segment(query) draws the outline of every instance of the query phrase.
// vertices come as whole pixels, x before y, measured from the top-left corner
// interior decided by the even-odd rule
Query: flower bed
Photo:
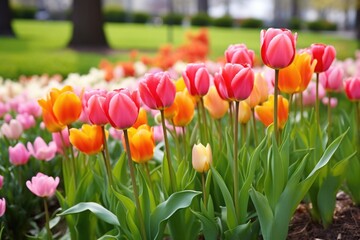
[[[1,189],[0,212],[4,238],[19,239],[24,237],[80,239],[165,239],[256,239],[260,236],[264,239],[286,239],[290,222],[297,208],[302,205],[313,221],[327,228],[332,225],[337,193],[341,190],[346,192],[355,206],[360,204],[359,186],[360,157],[359,110],[360,90],[359,59],[336,61],[334,47],[322,44],[314,44],[307,49],[296,50],[296,34],[284,29],[268,29],[261,32],[261,57],[265,66],[254,64],[255,54],[243,44],[230,45],[224,54],[225,62],[212,62],[182,63],[178,57],[170,63],[160,57],[174,55],[162,53],[154,58],[162,61],[157,66],[155,61],[136,61],[114,67],[108,62],[103,62],[100,69],[93,69],[86,75],[71,74],[64,80],[54,77],[33,77],[16,82],[4,81],[0,89],[2,98],[0,105],[2,142],[0,180]]]

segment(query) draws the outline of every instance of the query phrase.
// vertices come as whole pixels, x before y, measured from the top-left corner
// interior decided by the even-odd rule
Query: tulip
[[[123,136],[123,131],[118,129],[116,129],[112,127],[109,128],[109,133],[112,138],[117,140],[121,140]]]
[[[91,91],[85,92],[83,99],[84,104],[83,108],[89,120],[92,124],[99,125],[104,125],[108,123],[108,120],[104,111],[103,106],[104,103],[106,99],[106,91],[104,90],[93,90]]]
[[[6,210],[6,202],[5,198],[1,198],[0,201],[0,217],[3,216]]]
[[[290,65],[295,57],[296,47],[297,34],[292,34],[291,30],[285,29],[278,29],[270,28],[267,30],[262,30],[260,35],[261,41],[261,56],[264,64],[271,68],[275,69],[279,69],[284,68]]]
[[[140,106],[138,117],[136,121],[132,127],[134,128],[138,128],[140,126],[148,123],[147,117],[147,113],[145,109],[141,107]]]
[[[249,97],[245,100],[250,107],[251,108],[253,108],[258,105],[267,100],[268,96],[268,86],[267,82],[264,77],[261,73],[256,73],[255,76],[254,84],[253,89]]]
[[[187,64],[186,69],[182,74],[185,84],[189,92],[192,96],[203,96],[208,92],[210,84],[210,75],[204,63],[194,63],[192,64]]]
[[[306,106],[314,105],[316,101],[316,83],[314,82],[310,82],[308,87],[303,93],[303,104]],[[321,86],[323,85],[319,85],[319,98],[322,99],[325,95],[326,94],[325,89]]]
[[[311,45],[310,50],[312,54],[312,58],[317,60],[317,63],[314,71],[317,73],[323,72],[327,70],[330,66],[334,60],[336,55],[336,51],[334,47],[331,45],[327,45],[319,43],[317,43]]]
[[[103,107],[105,114],[109,121],[112,127],[119,129],[126,129],[131,127],[136,121],[138,117],[140,105],[139,96],[137,91],[132,92],[127,89],[119,89],[107,93],[105,103],[104,101]]]
[[[46,144],[44,140],[40,137],[37,137],[34,142],[33,144],[29,142],[27,143],[27,147],[30,154],[34,157],[39,160],[42,160],[49,161],[54,158],[57,150],[56,144],[53,141],[48,144]]]
[[[322,100],[322,101],[324,105],[328,105],[332,108],[335,108],[336,107],[338,103],[338,99],[334,97],[328,98],[330,97],[324,97]]]
[[[26,113],[35,117],[37,117],[41,116],[41,108],[35,100],[30,100],[26,102],[25,102],[18,106],[18,113],[24,114],[25,113]]]
[[[0,176],[0,189],[2,189],[4,180],[4,178],[1,174]]]
[[[246,101],[240,101],[239,107],[238,122],[242,124],[245,124],[250,120],[251,116],[251,109],[249,105],[248,105]]]
[[[175,97],[176,89],[174,84],[171,80],[169,74],[165,72],[159,72],[157,73],[152,73],[145,75],[145,79],[139,83],[139,88],[140,96],[145,105],[152,109],[160,109],[158,110],[164,109],[172,105]]]
[[[209,170],[210,166],[212,163],[212,153],[211,148],[209,144],[206,145],[206,147],[200,143],[194,145],[192,151],[192,163],[193,167],[197,172],[201,173],[206,172]]]
[[[344,74],[342,68],[333,66],[332,65],[329,69],[324,72],[320,73],[319,78],[319,80],[322,85],[325,89],[327,91],[340,91],[343,85],[343,76]]]
[[[175,115],[172,119],[174,125],[177,126],[181,126],[183,127],[189,124],[193,118],[194,114],[194,104],[191,99],[189,95],[184,91],[182,92],[177,92],[175,98],[174,102],[177,106],[177,110]]]
[[[70,147],[69,134],[68,128],[65,128],[61,131],[57,132],[53,132],[52,135],[52,139],[55,144],[57,148],[57,152],[63,153],[63,150],[68,147]]]
[[[25,113],[23,114],[18,114],[16,117],[16,118],[21,124],[24,130],[26,130],[35,126],[36,122],[34,116],[32,115],[27,114],[29,113]]]
[[[255,111],[259,120],[266,126],[268,126],[274,122],[274,115],[273,111],[274,103],[274,96],[270,94],[268,101],[265,102],[260,106],[255,107]],[[281,129],[283,129],[285,125],[288,118],[288,100],[279,95],[278,98],[278,119],[279,125],[277,126]]]
[[[129,140],[132,159],[134,161],[138,163],[145,163],[153,158],[155,145],[155,142],[152,130],[151,130],[150,126],[146,125],[142,125],[137,128],[129,128],[128,131]],[[123,144],[125,147],[125,143],[123,138]]]
[[[245,44],[236,44],[234,45],[230,45],[225,52],[225,54],[226,62],[229,63],[245,65],[249,64],[252,68],[253,64],[254,66],[255,54],[253,50],[249,50]]]
[[[54,195],[60,180],[59,177],[53,178],[39,172],[36,176],[32,177],[31,182],[29,179],[26,183],[26,185],[30,191],[34,194],[39,197],[50,197]]]
[[[29,159],[31,154],[29,152],[26,148],[24,144],[20,142],[19,142],[13,147],[10,146],[8,150],[9,152],[9,159],[10,163],[16,166],[21,165],[23,165],[27,163]]]
[[[0,102],[0,117],[2,117],[7,113],[10,111],[10,106],[6,103]]]
[[[233,64],[227,63],[220,71],[220,73],[216,73],[214,80],[216,88],[221,98],[225,100],[232,101],[239,101],[248,98],[253,88],[254,80],[254,73],[249,65],[245,66],[238,64]]]
[[[222,99],[219,95],[217,91],[215,86],[211,86],[208,91],[207,95],[204,96],[204,105],[210,114],[214,119],[219,119],[223,117],[227,112],[229,108],[229,102]]]
[[[19,139],[23,132],[23,128],[20,122],[21,121],[19,121],[15,119],[11,119],[9,123],[4,123],[1,127],[1,133],[7,138],[11,140],[15,140]]]
[[[103,142],[104,138],[101,126],[95,125],[93,125],[83,124],[81,129],[71,128],[70,131],[69,139],[72,145],[80,151],[88,155],[95,154],[101,151],[103,146]]]
[[[349,100],[354,101],[359,101],[360,99],[360,77],[352,77],[354,78],[350,78],[345,81],[345,92]]]

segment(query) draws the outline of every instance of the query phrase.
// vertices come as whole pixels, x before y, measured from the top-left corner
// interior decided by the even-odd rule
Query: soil
[[[321,224],[313,222],[307,210],[306,204],[300,204],[293,217],[289,226],[289,231],[287,240],[360,240],[360,207],[353,204],[349,196],[342,192],[337,195],[337,200],[334,214],[333,223],[325,230]]]

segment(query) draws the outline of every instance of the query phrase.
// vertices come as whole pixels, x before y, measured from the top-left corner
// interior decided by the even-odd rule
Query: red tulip
[[[316,44],[312,44],[310,48],[310,50],[312,54],[312,58],[317,60],[317,63],[314,71],[317,73],[323,72],[327,70],[330,66],[334,60],[336,55],[336,51],[334,47],[330,45],[320,44],[322,43],[318,43]]]
[[[227,63],[220,71],[220,73],[216,73],[214,80],[216,88],[221,98],[225,100],[232,101],[236,100],[237,101],[243,100],[248,98],[253,88],[254,82],[254,73],[249,65],[245,66],[238,64],[233,64]]]
[[[350,101],[359,101],[360,99],[360,77],[352,77],[354,78],[350,78],[345,81],[345,92]]]
[[[264,64],[271,68],[275,69],[279,69],[284,68],[290,65],[294,59],[296,51],[296,46],[297,34],[292,34],[291,30],[285,29],[280,29],[270,28],[267,30],[262,30],[260,35],[261,41],[261,56]]]
[[[186,69],[182,74],[185,84],[190,94],[194,96],[204,96],[208,92],[210,84],[210,76],[205,64],[201,63],[195,63],[191,64],[187,64]]]
[[[228,63],[234,63],[244,65],[248,64],[251,66],[255,65],[254,64],[255,54],[253,50],[249,50],[245,44],[237,44],[233,45],[230,45],[225,52],[225,56],[227,64]]]
[[[153,73],[145,75],[145,79],[139,83],[139,90],[140,96],[145,105],[152,109],[163,109],[171,106],[174,100],[176,91],[175,84],[171,80],[169,74],[165,72],[159,72],[157,73]]]
[[[140,103],[139,97],[137,91],[131,92],[127,89],[119,89],[107,93],[106,98],[103,104],[103,108],[106,116],[108,118],[109,122],[114,128],[119,129],[126,129],[131,127],[136,121],[139,113]]]

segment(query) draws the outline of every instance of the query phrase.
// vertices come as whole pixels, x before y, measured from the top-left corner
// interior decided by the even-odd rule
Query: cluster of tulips
[[[286,29],[261,30],[261,57],[267,68],[254,68],[255,53],[243,44],[231,45],[225,52],[226,63],[213,72],[205,63],[190,63],[185,66],[176,82],[167,71],[155,71],[147,73],[131,87],[112,89],[79,88],[74,84],[50,89],[45,98],[35,101],[30,99],[0,104],[4,122],[1,128],[2,140],[8,148],[2,155],[4,179],[0,177],[0,186],[6,188],[7,177],[17,179],[12,184],[21,188],[26,184],[27,190],[43,200],[45,216],[45,230],[36,232],[37,236],[52,239],[58,222],[65,218],[67,225],[66,232],[55,233],[74,239],[163,239],[164,235],[176,239],[197,239],[201,234],[207,239],[255,239],[261,234],[264,239],[286,239],[289,222],[298,204],[304,200],[313,206],[308,208],[315,220],[327,227],[331,224],[336,192],[343,186],[356,204],[360,204],[360,197],[357,187],[360,182],[357,174],[360,169],[360,135],[359,130],[360,120],[360,77],[350,77],[343,81],[345,74],[342,68],[334,63],[336,52],[332,45],[314,44],[297,52],[296,45],[297,35]],[[16,205],[2,198],[0,202],[0,215],[7,230],[11,228],[10,224],[11,216],[7,218],[6,204]],[[338,97],[352,113],[336,116],[331,114],[337,103],[334,97]],[[58,211],[49,211],[49,204],[60,207]],[[323,117],[322,111],[327,111],[327,119]],[[32,158],[42,161],[29,163]],[[11,111],[18,115],[12,118]],[[346,101],[343,94],[351,101]],[[319,105],[322,98],[324,105]]]

